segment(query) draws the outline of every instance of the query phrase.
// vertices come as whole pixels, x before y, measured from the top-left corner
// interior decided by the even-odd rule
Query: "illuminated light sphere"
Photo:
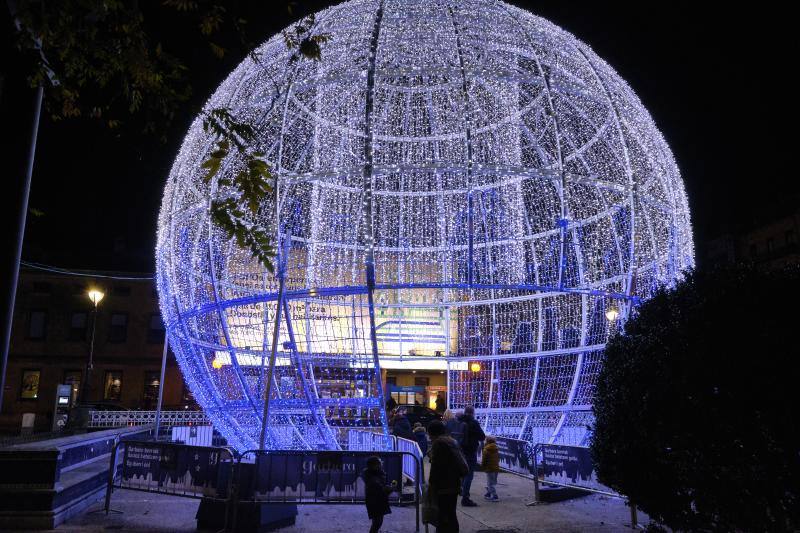
[[[693,243],[685,190],[670,149],[632,89],[585,44],[549,22],[510,5],[496,1],[355,0],[318,12],[312,33],[329,35],[320,60],[296,59],[279,34],[261,46],[235,69],[209,100],[205,109],[225,107],[256,128],[257,143],[278,179],[277,203],[266,201],[255,221],[281,237],[282,267],[273,276],[213,225],[208,211],[211,200],[232,194],[218,179],[238,169],[233,155],[213,182],[206,185],[200,165],[215,144],[199,117],[191,126],[169,176],[158,226],[157,267],[161,306],[173,348],[189,387],[216,427],[238,449],[259,447],[265,392],[271,390],[265,445],[272,448],[338,448],[350,439],[349,427],[386,431],[382,370],[403,368],[448,373],[447,406],[458,410],[472,404],[488,432],[539,442],[587,443],[594,390],[608,336],[619,329],[604,316],[612,306],[624,320],[637,303],[693,265]],[[267,373],[275,315],[280,310],[281,323],[272,381]],[[285,272],[286,301],[278,307],[278,272]],[[482,370],[470,373],[467,363],[474,360]]]
[[[615,308],[611,307],[606,310],[605,315],[608,321],[616,321],[619,316],[619,311]]]
[[[470,364],[470,369],[471,371],[476,373],[481,371],[481,366],[479,362],[474,362]]]

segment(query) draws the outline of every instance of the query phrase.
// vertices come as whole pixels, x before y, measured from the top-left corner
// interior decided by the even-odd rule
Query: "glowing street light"
[[[87,295],[96,308],[105,295],[101,290],[93,288],[88,291]]]
[[[616,320],[619,316],[619,312],[616,308],[612,307],[605,312],[605,315],[608,321],[612,322]]]
[[[218,370],[222,368],[223,364],[221,360],[219,358],[215,357],[212,361],[211,365],[214,369]]]
[[[103,300],[105,293],[97,288],[90,288],[87,292],[87,296],[94,306],[92,313],[93,317],[92,324],[92,329],[89,354],[83,381],[81,384],[81,391],[79,397],[78,404],[85,402],[89,389],[89,385],[91,378],[91,373],[93,369],[93,354],[96,329],[98,304]]]
[[[481,364],[478,362],[472,362],[470,365],[470,370],[474,373],[480,372],[481,370]]]

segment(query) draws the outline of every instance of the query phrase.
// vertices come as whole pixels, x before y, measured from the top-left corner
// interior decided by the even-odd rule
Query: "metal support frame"
[[[374,102],[376,59],[381,26],[384,13],[384,2],[382,0],[376,12],[370,44],[368,62],[366,85],[365,120],[366,137],[364,143],[363,190],[363,207],[365,224],[362,236],[363,243],[366,249],[365,269],[370,332],[370,339],[373,359],[375,384],[379,398],[384,396],[383,386],[380,368],[375,321],[375,311],[374,294],[376,286],[375,275],[373,212],[372,200],[373,188],[373,129],[372,118]],[[379,409],[383,430],[388,435],[388,422],[385,410],[385,406],[381,405]]]
[[[281,310],[284,299],[285,283],[285,271],[288,253],[288,245],[291,241],[287,235],[284,246],[278,246],[279,251],[278,262],[278,279],[279,283],[278,298],[276,302],[275,315],[272,340],[269,363],[266,381],[264,402],[263,406],[262,423],[259,444],[259,449],[265,449],[267,430],[269,423],[269,412],[275,365],[277,350],[277,345],[280,333]],[[239,374],[238,367],[237,368],[237,374]]]
[[[163,399],[163,394],[165,378],[166,365],[169,347],[169,339],[165,330],[164,344],[162,354],[159,387],[156,413],[155,424],[155,438],[158,439],[160,430]]]
[[[35,157],[43,95],[43,85],[36,88],[34,100],[34,114],[32,120],[28,154],[28,158],[19,209],[18,224],[11,276],[9,282],[8,289],[7,313],[2,342],[2,359],[0,363],[0,412],[2,412],[11,335],[13,322],[20,263],[26,225],[31,183]]]

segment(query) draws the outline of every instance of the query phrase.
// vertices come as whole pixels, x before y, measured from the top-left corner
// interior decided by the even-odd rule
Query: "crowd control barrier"
[[[104,509],[107,515],[111,510],[111,497],[114,490],[122,489],[194,498],[208,498],[225,503],[225,527],[235,531],[239,504],[365,504],[365,487],[361,475],[370,456],[381,458],[388,483],[397,489],[389,494],[390,502],[399,505],[413,504],[415,508],[416,530],[420,528],[421,473],[422,465],[418,456],[405,451],[314,451],[298,450],[276,451],[250,450],[235,459],[229,448],[195,446],[163,441],[120,441],[112,449]],[[412,464],[415,473],[410,490],[404,483],[404,464]]]
[[[116,489],[121,489],[194,498],[216,498],[220,488],[221,466],[225,464],[233,467],[234,461],[233,453],[227,448],[194,446],[169,442],[155,441],[120,441],[113,448],[110,459],[109,477],[105,500],[104,509],[107,515],[111,510],[111,494]]]
[[[637,509],[633,501],[600,483],[597,479],[593,461],[588,447],[561,445],[540,443],[534,446],[532,452],[534,488],[534,501],[527,505],[533,505],[541,502],[540,495],[540,483],[555,486],[565,487],[627,500],[630,510],[631,527],[636,529],[638,525]]]
[[[413,493],[406,493],[403,481],[403,464],[407,457],[416,464],[416,471],[421,472],[421,465],[418,458],[406,452],[384,451],[307,451],[303,450],[273,451],[251,450],[243,453],[238,461],[232,491],[237,503],[234,507],[233,527],[236,528],[236,513],[240,503],[281,504],[365,504],[365,487],[361,475],[370,456],[380,457],[387,476],[387,483],[397,488],[389,496],[390,502],[399,505],[414,503],[416,516],[416,530],[419,531],[420,522],[421,476],[417,475],[412,487]]]

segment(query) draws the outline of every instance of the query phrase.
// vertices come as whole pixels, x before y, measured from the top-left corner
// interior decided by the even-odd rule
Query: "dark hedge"
[[[800,319],[800,270],[795,268],[766,274],[745,265],[690,274],[673,289],[663,290],[642,305],[625,326],[625,332],[609,341],[594,403],[596,420],[592,448],[600,480],[631,499],[652,518],[669,528],[692,531],[789,531],[800,529],[800,450],[798,404],[799,377],[798,370]]]

